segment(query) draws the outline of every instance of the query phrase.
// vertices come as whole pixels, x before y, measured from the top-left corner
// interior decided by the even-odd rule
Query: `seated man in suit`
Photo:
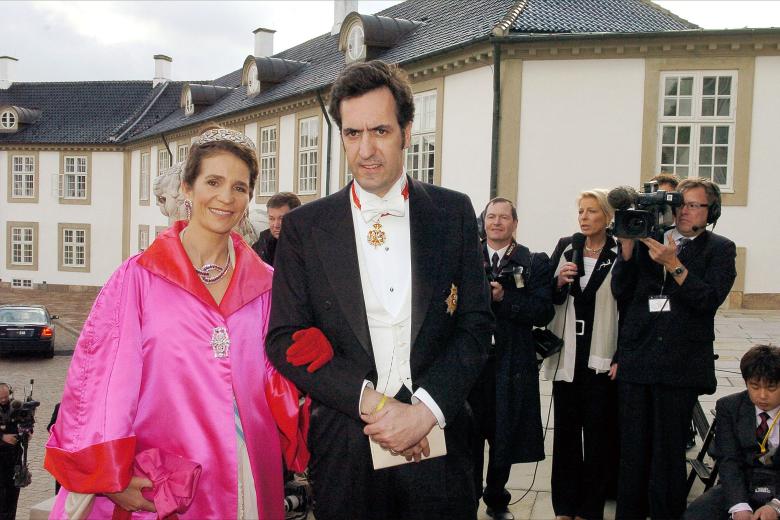
[[[780,412],[780,347],[760,345],[750,349],[742,358],[740,368],[747,387],[746,391],[724,397],[717,401],[716,412],[717,417],[714,454],[720,463],[720,483],[692,503],[684,515],[685,520],[707,520],[731,518],[735,520],[777,520],[780,515],[780,487],[780,455],[777,450],[780,443],[779,428],[776,423]]]

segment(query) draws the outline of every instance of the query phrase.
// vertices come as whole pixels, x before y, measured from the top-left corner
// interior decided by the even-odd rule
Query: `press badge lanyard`
[[[780,417],[780,413],[776,413],[774,418],[768,430],[763,439],[759,444],[760,450],[762,455],[766,453],[767,450],[766,447],[768,440],[777,422]]]

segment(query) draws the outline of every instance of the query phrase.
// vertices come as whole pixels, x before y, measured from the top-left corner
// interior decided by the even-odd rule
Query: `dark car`
[[[54,328],[52,320],[59,318],[55,315],[50,315],[47,309],[40,305],[0,305],[0,355],[12,352],[27,353],[39,353],[51,358],[54,354]]]

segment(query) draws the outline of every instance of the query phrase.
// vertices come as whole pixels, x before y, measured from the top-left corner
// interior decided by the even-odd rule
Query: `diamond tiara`
[[[229,141],[247,146],[254,151],[256,148],[254,142],[241,132],[225,128],[221,128],[217,129],[212,129],[205,132],[196,138],[193,142],[194,145],[200,145],[212,142],[225,141]]]

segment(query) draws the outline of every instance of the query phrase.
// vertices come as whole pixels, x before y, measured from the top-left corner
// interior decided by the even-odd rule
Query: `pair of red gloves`
[[[288,349],[286,353],[286,357],[287,361],[295,366],[299,366],[308,365],[307,372],[313,373],[326,364],[333,358],[333,350],[332,346],[321,330],[315,327],[311,327],[297,331],[292,335],[293,343]]]

